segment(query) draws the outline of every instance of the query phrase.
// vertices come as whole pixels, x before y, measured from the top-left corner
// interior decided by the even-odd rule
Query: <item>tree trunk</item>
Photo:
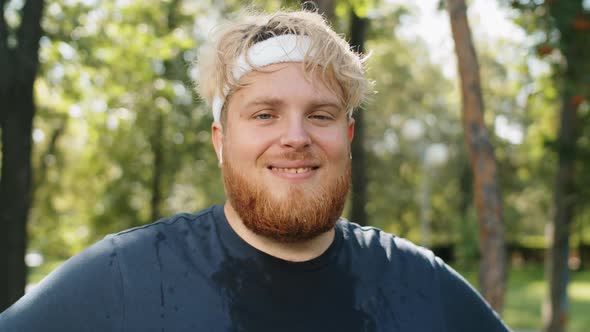
[[[544,330],[548,332],[561,332],[566,331],[568,311],[567,287],[569,279],[568,258],[569,254],[571,225],[574,217],[574,210],[576,194],[575,189],[575,173],[574,166],[576,159],[576,144],[578,136],[576,126],[578,119],[577,112],[580,104],[574,100],[585,92],[587,98],[587,90],[583,90],[587,73],[579,68],[586,68],[590,54],[584,41],[584,32],[572,29],[571,20],[578,13],[582,11],[582,1],[559,3],[551,8],[552,14],[561,33],[561,50],[565,58],[567,66],[559,79],[561,83],[562,102],[560,114],[560,127],[557,142],[558,168],[555,183],[554,199],[555,209],[551,237],[551,246],[547,260],[546,270],[549,283],[549,295]]]
[[[463,222],[467,223],[469,215],[469,208],[472,204],[473,188],[473,178],[471,169],[468,161],[462,157],[460,176],[459,183],[460,181],[461,197],[459,207],[460,215],[462,216]]]
[[[558,142],[558,154],[559,164],[556,179],[554,197],[555,211],[551,236],[551,245],[547,265],[549,284],[549,303],[545,328],[546,332],[560,332],[565,331],[567,320],[567,287],[569,276],[568,264],[570,229],[573,216],[575,194],[573,189],[574,185],[574,169],[576,134],[575,126],[577,115],[577,108],[572,105],[570,101],[571,94],[566,91],[563,96],[563,103],[560,116],[560,128]]]
[[[165,160],[166,156],[164,147],[165,145],[165,132],[166,114],[164,110],[158,109],[154,121],[154,131],[151,136],[151,147],[153,155],[153,168],[151,187],[151,214],[149,222],[153,222],[163,217],[162,216],[161,208],[163,196],[162,188],[164,180],[165,166]],[[180,1],[174,0],[167,5],[167,24],[165,30],[159,32],[160,36],[165,36],[176,28],[178,23],[177,13]],[[174,79],[174,75],[172,72],[173,64],[173,60],[166,60],[164,63],[165,72],[164,77],[167,79]]]
[[[162,217],[162,214],[160,209],[162,197],[162,192],[161,188],[162,184],[162,177],[164,170],[164,157],[163,144],[164,118],[162,110],[157,110],[158,114],[156,115],[155,132],[153,133],[151,145],[154,160],[153,161],[152,189],[151,206],[151,218],[150,222],[156,221]]]
[[[2,104],[7,106],[9,112],[4,112],[2,123],[2,168],[0,178],[0,226],[3,230],[0,234],[0,260],[6,269],[0,274],[0,310],[3,310],[23,295],[26,282],[26,269],[24,258],[26,247],[26,223],[30,202],[31,168],[31,131],[34,108],[32,100],[32,88],[27,91],[23,89],[14,94],[9,102],[5,97]]]
[[[41,32],[40,22],[45,1],[26,1],[21,13],[22,22],[17,33],[18,45],[15,49],[7,44],[8,29],[3,19],[5,0],[0,0],[0,72],[3,76],[0,80],[0,120],[2,152],[2,161],[0,173],[0,264],[3,268],[0,274],[0,311],[2,311],[23,295],[26,282],[26,266],[24,260],[27,240],[26,233],[27,218],[31,201],[31,189],[32,173],[31,169],[32,125],[35,111],[33,87],[38,68],[38,51]]]
[[[364,148],[364,115],[361,109],[355,111],[354,117],[355,121],[355,129],[354,138],[351,145],[352,165],[352,191],[349,217],[354,222],[364,225],[368,225],[368,219],[366,211],[367,197],[367,177],[366,156]],[[351,11],[350,40],[351,48],[360,53],[364,53],[365,34],[367,23],[367,19],[358,17],[352,8]]]
[[[483,295],[490,304],[497,312],[501,312],[504,300],[506,271],[505,258],[504,228],[502,221],[501,203],[497,179],[497,168],[493,148],[484,121],[484,106],[479,74],[479,66],[466,15],[467,7],[464,0],[447,0],[447,10],[449,11],[451,27],[457,56],[459,74],[461,79],[461,88],[463,104],[463,121],[464,135],[474,179],[474,189],[476,209],[479,222],[479,230],[481,261],[479,276],[480,288]]]

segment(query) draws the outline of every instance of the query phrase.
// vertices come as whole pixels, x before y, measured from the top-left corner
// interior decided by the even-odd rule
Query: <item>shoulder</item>
[[[354,266],[362,271],[374,271],[382,282],[394,288],[398,288],[397,293],[406,299],[406,308],[430,308],[446,323],[447,331],[509,331],[496,314],[479,294],[465,279],[428,249],[374,227],[364,227],[345,220],[341,220],[338,227],[342,229],[345,246],[350,252]],[[410,306],[410,299],[420,305]]]
[[[156,277],[164,270],[169,273],[171,268],[179,268],[187,263],[187,259],[202,257],[197,253],[207,253],[215,240],[216,228],[213,210],[218,206],[214,206],[193,214],[183,213],[162,219],[148,225],[137,227],[107,236],[104,241],[110,241],[113,249],[112,256],[116,257],[123,281],[126,285],[139,283],[137,277],[146,285],[159,282]]]
[[[449,266],[444,265],[439,274],[440,283],[439,287],[447,325],[449,331],[463,330],[494,331],[509,331],[508,327],[505,325],[497,314],[474,288],[458,273]]]
[[[121,294],[122,285],[119,276],[118,262],[110,238],[105,238],[68,260],[47,276],[29,292],[0,315],[0,331],[63,331],[84,330],[84,326],[93,325],[99,330],[117,330],[122,323],[122,318],[120,314],[123,310]]]
[[[191,232],[205,232],[209,231],[214,220],[213,213],[215,205],[195,213],[182,213],[169,217],[161,219],[149,224],[129,229],[107,236],[107,238],[111,238],[117,247],[125,247],[147,245],[153,245],[154,241],[164,241],[170,237],[174,239],[179,237],[186,236]]]
[[[167,262],[175,258],[184,244],[176,240],[183,237],[188,238],[208,232],[214,219],[211,215],[212,207],[195,214],[180,214],[157,221],[151,224],[108,235],[102,240],[94,244],[68,260],[54,271],[22,298],[0,315],[0,331],[39,331],[43,330],[64,331],[85,330],[90,325],[101,331],[116,330],[122,325],[125,316],[129,285],[137,285],[153,279],[158,267],[154,262],[162,255]]]
[[[174,215],[170,217],[161,219],[150,224],[133,228],[109,235],[102,241],[109,241],[114,255],[118,259],[123,275],[137,268],[143,271],[148,267],[154,268],[160,256],[184,256],[188,250],[200,251],[208,243],[203,239],[212,238],[209,233],[213,233],[215,221],[213,210],[218,206],[213,206],[195,213],[183,213]]]
[[[342,228],[345,249],[354,269],[362,271],[373,272],[364,274],[373,281],[385,284],[387,288],[396,285],[403,285],[404,292],[411,294],[416,294],[435,302],[439,301],[437,287],[439,274],[444,263],[429,250],[402,238],[386,232],[378,228],[362,226],[342,220],[339,224]]]
[[[370,226],[361,226],[342,218],[337,225],[342,231],[345,244],[354,251],[361,255],[372,255],[379,254],[380,257],[405,268],[413,266],[420,266],[431,269],[440,266],[441,262],[431,251],[423,247],[417,245],[405,239],[386,232],[378,228]]]

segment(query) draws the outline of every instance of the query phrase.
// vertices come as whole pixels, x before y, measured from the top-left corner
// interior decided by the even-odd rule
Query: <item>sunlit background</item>
[[[107,234],[143,224],[180,212],[193,212],[225,199],[217,163],[210,141],[211,113],[192,89],[192,81],[200,73],[190,66],[205,38],[219,21],[245,6],[241,1],[172,0],[158,1],[108,0],[49,0],[42,23],[45,33],[40,42],[40,72],[35,86],[37,109],[34,125],[34,177],[32,210],[29,215],[29,248],[25,260],[30,269],[29,288],[60,263]],[[350,3],[369,20],[366,48],[370,52],[369,75],[376,83],[376,92],[362,111],[365,115],[368,190],[367,221],[362,221],[434,249],[476,284],[478,253],[478,229],[472,196],[472,180],[465,148],[461,118],[462,108],[453,42],[448,15],[437,0],[386,0],[382,1],[337,1],[333,26],[339,33],[348,34]],[[517,330],[532,331],[541,329],[542,304],[547,291],[543,270],[548,230],[552,217],[557,156],[553,148],[559,127],[560,93],[554,70],[564,63],[559,50],[542,47],[555,44],[556,37],[536,28],[533,14],[511,7],[507,1],[475,0],[469,2],[469,17],[481,69],[486,123],[491,133],[497,159],[508,250],[509,286],[503,315],[508,324]],[[590,325],[590,210],[587,203],[590,142],[583,132],[579,137],[578,198],[571,236],[570,330],[574,332],[587,331]],[[580,128],[590,128],[588,89],[579,93]],[[7,25],[18,26],[22,1],[12,0],[4,8]],[[274,11],[282,6],[297,6],[297,1],[253,1],[254,6]],[[584,9],[590,12],[590,0],[584,0]]]

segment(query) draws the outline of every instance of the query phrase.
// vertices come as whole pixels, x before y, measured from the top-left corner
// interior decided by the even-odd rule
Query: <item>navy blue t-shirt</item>
[[[299,331],[434,332],[478,331],[482,332],[509,331],[479,295],[455,272],[429,251],[375,228],[360,226],[342,219],[337,222],[335,240],[322,255],[310,261],[295,263],[273,257],[250,246],[235,233],[224,216],[223,205],[217,205],[195,214],[182,214],[147,225],[109,236],[67,261],[0,316],[0,332],[57,331],[170,331],[249,331],[256,332]]]

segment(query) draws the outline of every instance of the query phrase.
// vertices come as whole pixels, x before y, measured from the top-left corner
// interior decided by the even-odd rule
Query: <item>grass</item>
[[[542,331],[542,305],[548,291],[548,287],[544,279],[543,266],[526,266],[519,268],[514,268],[509,271],[508,282],[508,288],[502,317],[509,327],[515,330]],[[571,281],[568,289],[569,301],[569,309],[570,309],[567,332],[587,332],[590,325],[590,270],[575,272],[570,273]],[[473,269],[460,270],[472,284],[476,285],[476,273]]]

